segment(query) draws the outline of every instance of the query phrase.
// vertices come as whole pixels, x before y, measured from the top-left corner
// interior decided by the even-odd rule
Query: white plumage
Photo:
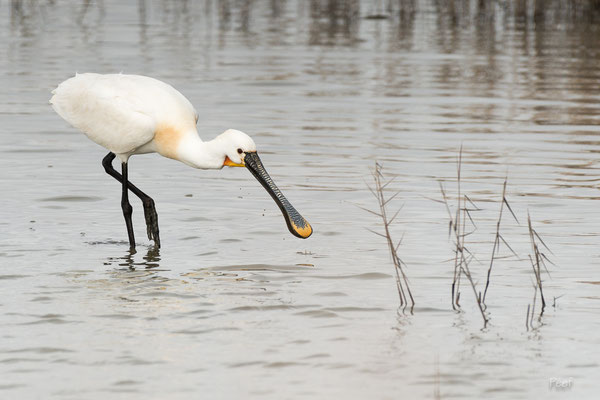
[[[126,161],[129,156],[137,152],[154,139],[156,131],[165,126],[171,127],[182,133],[194,130],[198,116],[192,104],[179,92],[169,85],[153,78],[135,75],[112,74],[106,75],[91,73],[85,73],[66,80],[56,88],[50,101],[55,111],[65,120],[86,134],[90,139],[113,152]],[[156,151],[159,149],[146,149]]]
[[[230,129],[213,139],[205,142],[200,139],[196,127],[198,115],[191,103],[179,92],[168,84],[149,77],[135,75],[86,73],[79,74],[61,83],[52,93],[50,104],[62,118],[83,132],[93,141],[111,151],[102,161],[106,172],[123,184],[121,204],[127,227],[130,247],[135,247],[132,219],[132,209],[128,199],[128,191],[132,192],[142,200],[146,220],[148,237],[160,246],[158,219],[153,200],[128,180],[127,164],[130,156],[134,154],[157,152],[163,156],[177,160],[196,168],[207,169],[219,169],[225,166],[247,167],[269,193],[281,210],[291,233],[300,238],[308,238],[312,233],[312,227],[291,205],[276,186],[266,171],[256,151],[256,145],[250,137],[241,131]],[[112,162],[117,155],[122,163],[122,175],[113,169]]]

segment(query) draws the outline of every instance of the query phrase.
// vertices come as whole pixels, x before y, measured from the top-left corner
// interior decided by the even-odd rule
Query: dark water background
[[[484,398],[596,398],[598,389],[600,329],[599,261],[600,29],[593,1],[539,1],[491,2],[465,1],[159,1],[111,2],[0,1],[0,288],[0,398],[158,398],[351,398]],[[273,178],[316,230],[305,242],[290,236],[274,203],[246,170],[197,171],[155,155],[135,156],[130,163],[130,179],[157,200],[163,246],[158,253],[145,238],[142,205],[134,203],[138,253],[128,253],[117,183],[105,174],[99,162],[106,152],[62,121],[48,106],[49,91],[76,72],[148,74],[171,83],[190,99],[200,113],[199,132],[208,139],[231,127],[252,135]],[[454,206],[456,199],[456,158],[463,145],[462,188],[482,210],[474,214],[478,229],[466,240],[476,257],[470,267],[480,290],[485,280],[504,178],[508,175],[508,199],[521,224],[505,218],[501,232],[520,257],[497,260],[487,300],[491,321],[484,331],[469,288],[462,289],[463,313],[451,311],[450,294],[453,266],[446,211],[440,202],[439,181],[444,181]],[[353,205],[376,206],[365,184],[377,159],[400,193],[391,207],[405,206],[393,228],[395,238],[405,235],[400,249],[417,303],[414,316],[398,316],[393,270],[384,240],[364,228],[378,229],[378,219]],[[528,257],[531,251],[525,222],[529,211],[534,226],[554,253],[543,283],[549,306],[534,330],[525,329],[526,310],[533,297],[533,275]],[[560,393],[550,387],[551,379],[574,382],[570,389]]]

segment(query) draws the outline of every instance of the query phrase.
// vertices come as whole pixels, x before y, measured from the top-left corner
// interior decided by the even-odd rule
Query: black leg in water
[[[132,221],[132,214],[133,210],[128,198],[128,182],[127,178],[128,172],[127,163],[123,162],[122,165],[122,194],[121,205],[127,228],[130,248],[135,249],[135,241],[133,228]]]
[[[148,236],[149,240],[154,240],[157,247],[160,247],[160,242],[158,220],[155,204],[152,198],[147,195],[126,179],[127,188],[139,198],[143,204]],[[116,156],[114,153],[110,152],[104,158],[102,162],[104,168],[106,172],[120,182],[123,183],[123,176],[112,167],[112,162]],[[133,235],[133,231],[131,231],[130,239],[130,244],[134,243],[131,239]]]

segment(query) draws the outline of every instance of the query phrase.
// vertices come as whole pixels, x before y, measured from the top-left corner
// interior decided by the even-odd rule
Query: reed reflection
[[[309,13],[310,17],[308,45],[345,45],[352,46],[358,43],[359,34],[360,8],[360,2],[356,0],[330,0],[326,1],[314,0],[309,1]]]

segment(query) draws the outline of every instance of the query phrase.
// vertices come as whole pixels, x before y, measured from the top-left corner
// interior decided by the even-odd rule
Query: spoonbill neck
[[[226,155],[221,142],[216,139],[208,141],[202,141],[197,132],[195,131],[182,136],[177,147],[176,159],[192,167],[200,169],[222,169]]]

